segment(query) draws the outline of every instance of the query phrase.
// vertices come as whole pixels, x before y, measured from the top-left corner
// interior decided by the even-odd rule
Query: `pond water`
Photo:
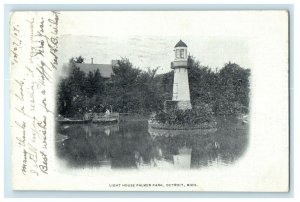
[[[248,124],[243,123],[238,119],[234,117],[217,118],[217,129],[212,131],[200,131],[192,133],[188,131],[169,131],[163,134],[148,127],[147,119],[128,120],[115,125],[85,124],[59,124],[57,128],[56,145],[58,157],[66,162],[68,166],[75,167],[104,167],[114,169],[118,169],[122,168],[127,169],[157,168],[162,169],[195,169],[203,167],[209,167],[221,165],[226,166],[232,164],[242,156],[248,145]]]

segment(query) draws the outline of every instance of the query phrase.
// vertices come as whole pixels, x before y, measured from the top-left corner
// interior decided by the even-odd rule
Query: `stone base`
[[[192,109],[192,106],[190,101],[177,101],[177,105],[178,109],[183,110]]]
[[[167,111],[179,109],[182,110],[192,109],[192,106],[190,101],[180,101],[168,100],[164,102],[164,111],[167,112]]]

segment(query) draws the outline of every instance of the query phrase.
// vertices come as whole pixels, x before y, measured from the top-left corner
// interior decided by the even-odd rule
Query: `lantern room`
[[[187,68],[187,45],[181,40],[175,45],[174,50],[175,54],[175,58],[173,62],[171,63],[171,67],[172,69],[179,68]]]
[[[174,48],[175,54],[175,60],[185,60],[183,59],[187,60],[187,46],[181,39],[175,46],[175,50]]]

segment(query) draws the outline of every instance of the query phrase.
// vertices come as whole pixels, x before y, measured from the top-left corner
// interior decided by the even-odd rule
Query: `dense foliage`
[[[173,99],[172,98],[173,71],[163,74],[157,74],[157,68],[144,71],[134,67],[127,58],[119,60],[118,65],[113,68],[113,75],[108,81],[103,78],[98,70],[87,74],[78,68],[75,64],[84,62],[82,57],[70,59],[69,65],[70,72],[68,77],[61,79],[58,86],[57,93],[57,110],[59,114],[69,117],[82,116],[83,113],[88,111],[99,112],[104,112],[107,108],[116,112],[148,114],[154,112],[158,112],[162,110],[164,101]],[[242,68],[238,65],[230,62],[218,71],[214,71],[208,67],[201,66],[194,58],[190,57],[188,62],[189,68],[189,78],[191,97],[191,101],[194,109],[200,107],[199,103],[208,104],[215,114],[235,114],[241,112],[247,112],[249,103],[249,82],[250,70]]]
[[[230,63],[225,64],[223,68],[214,72],[208,67],[201,66],[199,62],[195,62],[194,58],[189,58],[188,64],[190,69],[189,70],[189,80],[190,86],[191,100],[193,107],[198,101],[211,105],[215,114],[226,114],[247,113],[249,105],[249,83],[250,71],[249,69],[245,69],[234,63]]]
[[[196,107],[192,108],[194,109],[186,110],[182,111],[184,110],[175,109],[164,111],[160,111],[153,116],[151,119],[160,123],[173,125],[175,124],[182,125],[193,125],[205,123],[210,123],[214,122],[214,118],[212,108],[207,104],[201,103],[197,103]]]

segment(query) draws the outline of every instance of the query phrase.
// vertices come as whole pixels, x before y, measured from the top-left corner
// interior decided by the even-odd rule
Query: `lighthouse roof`
[[[175,46],[175,48],[180,47],[187,47],[187,46],[181,39]]]

